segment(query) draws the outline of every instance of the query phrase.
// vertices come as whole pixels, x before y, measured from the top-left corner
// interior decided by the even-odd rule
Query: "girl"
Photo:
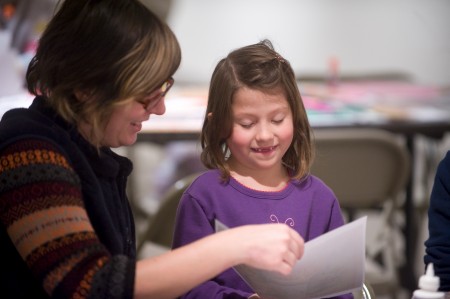
[[[183,195],[178,209],[173,248],[179,247],[214,233],[214,220],[218,219],[230,228],[248,224],[283,223],[293,228],[307,241],[342,225],[343,219],[338,202],[333,193],[321,180],[309,174],[313,154],[311,138],[311,130],[293,71],[288,61],[275,52],[270,42],[265,40],[259,43],[235,50],[219,62],[212,75],[206,114],[201,135],[202,161],[209,170],[196,179]],[[237,273],[230,269],[185,294],[183,298],[258,298]]]

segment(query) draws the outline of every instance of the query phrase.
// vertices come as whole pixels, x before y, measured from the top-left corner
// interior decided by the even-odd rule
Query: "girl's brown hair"
[[[201,156],[203,164],[208,168],[213,169],[217,168],[221,171],[223,179],[229,179],[230,174],[226,161],[226,141],[232,133],[232,105],[233,97],[237,90],[244,86],[266,92],[271,92],[280,88],[285,94],[291,110],[293,118],[294,134],[293,141],[283,158],[283,162],[289,169],[292,177],[298,179],[302,178],[309,173],[313,157],[313,148],[311,140],[311,130],[304,105],[299,91],[295,75],[288,61],[275,52],[270,40],[264,40],[259,43],[240,48],[231,52],[226,58],[220,60],[213,73],[210,85],[206,114],[203,124],[201,136],[201,145],[203,150]]]

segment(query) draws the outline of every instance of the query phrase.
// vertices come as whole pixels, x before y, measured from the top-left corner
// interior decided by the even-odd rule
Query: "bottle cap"
[[[419,279],[419,288],[423,290],[432,291],[438,291],[440,285],[440,281],[439,277],[434,275],[434,268],[433,263],[429,263],[426,269],[426,274],[421,276]]]

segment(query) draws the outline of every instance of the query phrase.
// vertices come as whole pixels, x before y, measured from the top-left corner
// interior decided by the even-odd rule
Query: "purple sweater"
[[[342,225],[343,219],[337,199],[329,187],[316,177],[310,176],[301,181],[292,180],[283,190],[276,192],[257,191],[244,186],[231,177],[229,183],[220,183],[220,173],[216,170],[210,170],[199,176],[184,193],[181,199],[177,215],[173,247],[176,248],[210,234],[214,234],[214,222],[216,218],[230,228],[247,224],[284,223],[292,227],[304,238],[305,242]],[[247,298],[254,292],[233,269],[229,269],[213,279],[202,284],[185,294],[182,298]],[[351,294],[339,297],[352,298]]]

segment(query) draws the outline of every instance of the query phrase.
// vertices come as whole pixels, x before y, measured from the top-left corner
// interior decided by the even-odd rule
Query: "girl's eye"
[[[246,129],[248,129],[252,127],[253,125],[253,123],[241,123],[240,126]]]
[[[283,122],[284,118],[282,119],[276,119],[272,121],[274,124],[281,124]]]

